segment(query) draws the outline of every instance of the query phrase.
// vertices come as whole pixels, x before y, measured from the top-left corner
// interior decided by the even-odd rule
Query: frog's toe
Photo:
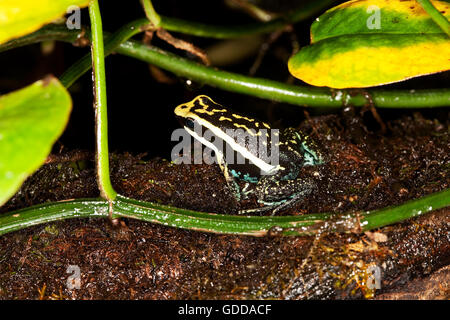
[[[273,205],[265,205],[262,207],[255,208],[249,209],[240,210],[238,214],[243,215],[255,213],[262,213],[273,209],[277,207],[279,205],[277,204]]]
[[[261,185],[257,191],[257,195],[260,203],[264,203],[269,209],[273,209],[272,215],[274,215],[278,212],[290,208],[310,194],[316,189],[316,185],[314,181],[310,179],[303,179],[300,184],[299,181],[293,180],[281,181],[276,184],[278,185]]]
[[[297,194],[292,198],[287,200],[281,204],[275,207],[271,214],[272,216],[276,214],[276,213],[286,209],[292,208],[295,204],[305,198],[305,196],[306,196],[311,193],[312,190],[305,189],[303,192]]]
[[[300,181],[296,180],[286,180],[271,182],[273,181],[266,181],[258,185],[255,190],[255,193],[261,203],[274,203],[279,202],[281,205],[291,199],[296,199],[301,198],[313,192],[316,187],[316,185],[314,181],[310,179],[304,179]]]

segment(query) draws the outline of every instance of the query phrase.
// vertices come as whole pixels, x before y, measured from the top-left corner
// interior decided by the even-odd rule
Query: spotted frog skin
[[[254,193],[262,207],[241,211],[240,213],[271,210],[273,214],[282,209],[287,209],[312,192],[315,188],[315,183],[310,179],[297,179],[300,169],[305,166],[314,166],[324,163],[318,148],[312,139],[301,132],[292,128],[288,128],[282,131],[274,130],[267,123],[237,113],[220,105],[207,96],[201,95],[191,101],[177,106],[174,112],[185,130],[204,145],[214,150],[219,165],[235,197],[238,201]],[[256,136],[264,146],[267,153],[262,152],[251,143]],[[203,133],[209,129],[213,134],[215,141],[206,139]],[[246,184],[242,191],[237,182],[239,180],[244,180]],[[212,142],[222,141],[224,146],[221,150]],[[277,156],[277,158],[271,158],[267,155]],[[238,156],[242,161],[237,161]],[[200,131],[195,129],[200,127]]]

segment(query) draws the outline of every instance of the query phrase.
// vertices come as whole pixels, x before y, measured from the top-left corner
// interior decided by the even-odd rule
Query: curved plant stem
[[[209,67],[191,61],[153,47],[146,46],[134,41],[127,41],[117,48],[118,53],[144,61],[183,77],[225,90],[302,106],[319,107],[331,107],[340,108],[344,105],[349,104],[356,106],[363,106],[368,103],[363,90],[359,95],[350,96],[345,90],[334,90],[329,88],[307,87],[291,85],[267,79],[246,76]],[[450,106],[450,89],[422,90],[398,90],[394,91],[376,89],[378,90],[367,90],[370,94],[376,107],[385,108],[416,108],[446,106]]]
[[[365,212],[337,214],[325,213],[296,216],[263,217],[257,216],[240,216],[204,213],[141,201],[131,199],[118,195],[112,203],[112,218],[130,218],[180,228],[205,232],[257,236],[274,235],[293,236],[332,232],[363,232],[395,223],[424,214],[431,211],[450,206],[450,188],[397,206]],[[71,218],[92,217],[107,217],[109,213],[109,202],[99,199],[80,199],[69,201],[43,204],[8,213],[0,216],[0,235],[15,231],[34,225]]]
[[[442,15],[433,5],[429,0],[417,0],[422,7],[430,16],[437,25],[449,36],[450,36],[450,23],[445,16]]]
[[[6,214],[0,215],[0,235],[32,226],[44,223],[72,218],[102,217],[107,218],[109,214],[109,203],[102,199],[77,199],[79,200],[57,202],[53,203],[47,203],[27,208]]]
[[[407,219],[425,214],[425,213],[450,206],[450,188],[433,194],[431,194],[415,200],[409,201],[401,205],[395,207],[371,211],[359,215],[359,221],[363,231],[375,229]]]
[[[135,35],[147,29],[150,25],[149,21],[146,19],[140,19],[127,24],[122,27],[112,35],[108,36],[104,44],[104,55],[107,56],[112,53],[119,45]],[[63,73],[60,78],[60,82],[67,88],[71,86],[83,74],[91,69],[92,65],[91,54],[86,54]]]
[[[103,37],[102,24],[98,0],[91,0],[89,4],[89,9],[92,31],[92,40],[91,49],[93,64],[94,86],[94,99],[96,130],[96,138],[97,150],[96,154],[97,160],[97,175],[100,192],[102,197],[109,200],[113,200],[117,195],[111,184],[109,172],[108,130],[106,90],[106,84],[104,56]]]
[[[150,47],[135,41],[127,41],[120,44],[121,40],[126,39],[148,26],[148,20],[141,19],[128,24],[106,40],[105,49],[106,55],[115,50],[122,54],[139,59],[193,80],[222,88],[227,90],[302,106],[311,106],[340,108],[345,104],[351,104],[355,106],[364,106],[367,102],[364,93],[353,96],[349,94],[344,90],[334,90],[326,88],[309,87],[290,85],[271,80],[245,76],[204,66],[154,47]],[[376,107],[383,108],[417,108],[450,106],[450,89],[396,90],[370,89],[369,92],[372,97]],[[25,45],[46,40],[57,40],[69,42],[75,42],[82,32],[71,31],[61,26],[52,25],[44,28],[34,33],[12,41],[0,46],[0,52]],[[90,58],[85,56],[83,61],[79,61],[66,71],[61,80],[64,84],[69,86],[91,67]],[[89,31],[85,36],[89,37]]]

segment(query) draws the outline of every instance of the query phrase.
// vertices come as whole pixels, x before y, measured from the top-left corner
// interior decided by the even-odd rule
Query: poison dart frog
[[[255,211],[264,211],[273,209],[272,215],[282,209],[290,208],[297,202],[312,192],[315,188],[315,184],[312,179],[297,179],[300,169],[305,166],[314,166],[324,163],[323,158],[315,142],[308,136],[293,128],[288,128],[281,131],[274,129],[265,122],[239,114],[215,102],[207,96],[201,94],[191,101],[177,106],[174,111],[178,119],[187,132],[204,145],[214,151],[218,163],[237,201],[247,198],[249,194],[255,195],[262,207],[258,208],[239,211],[243,213]],[[245,180],[245,187],[241,189],[237,181]],[[206,133],[207,129],[212,133],[213,139],[208,139]]]

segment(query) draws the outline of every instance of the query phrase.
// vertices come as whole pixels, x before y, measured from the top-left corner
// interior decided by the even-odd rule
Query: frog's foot
[[[275,202],[276,203],[272,202],[257,201],[260,203],[264,204],[264,206],[256,208],[241,210],[240,209],[239,214],[245,215],[246,214],[256,213],[260,213],[271,210],[275,209],[279,206],[286,202],[284,199],[283,201]]]
[[[244,200],[249,198],[249,195],[253,194],[255,190],[251,183],[247,182],[244,187],[244,188],[241,189],[241,199],[243,199]]]
[[[290,208],[294,206],[297,202],[301,200],[306,196],[311,193],[312,189],[308,190],[309,189],[306,189],[301,192],[296,194],[293,198],[287,200],[279,205],[275,207],[271,214],[273,216],[278,212],[282,210]]]
[[[271,214],[271,216],[275,215],[278,212],[284,209],[287,209],[293,206],[307,195],[311,193],[309,190],[309,192],[305,190],[305,193],[300,193],[293,197],[293,198],[281,200],[281,201],[274,202],[258,201],[258,203],[260,203],[264,205],[264,206],[256,208],[241,210],[240,209],[239,214],[246,215],[244,214],[257,213],[261,213],[267,211],[273,210]]]
[[[287,209],[292,207],[306,196],[313,192],[316,187],[315,181],[309,179],[282,180],[274,181],[268,179],[258,184],[255,191],[258,198],[258,202],[263,203],[265,207],[255,209],[258,211],[264,211],[273,209],[272,215],[274,215],[281,210]]]

